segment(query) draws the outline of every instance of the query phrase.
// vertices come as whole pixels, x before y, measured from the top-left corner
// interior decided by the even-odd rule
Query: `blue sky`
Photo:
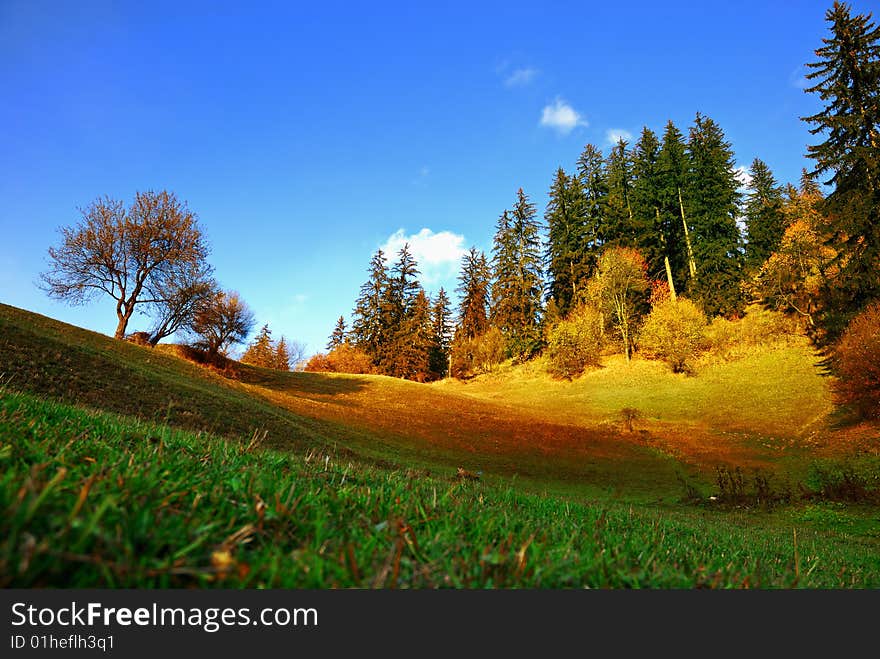
[[[608,147],[610,134],[637,135],[645,124],[659,132],[670,118],[686,133],[697,111],[716,119],[732,143],[739,166],[763,158],[782,182],[798,180],[807,144],[815,141],[799,117],[820,108],[818,99],[802,91],[804,66],[827,33],[826,2],[802,2],[458,3],[270,3],[52,2],[0,0],[0,301],[112,335],[116,322],[113,301],[106,297],[79,309],[49,299],[35,286],[59,227],[76,222],[77,208],[104,194],[130,201],[136,190],[173,189],[198,215],[212,246],[211,260],[222,286],[240,291],[261,324],[305,344],[309,353],[322,350],[339,314],[349,314],[374,250],[413,237],[429,291],[454,287],[459,253],[471,245],[488,250],[495,221],[522,187],[543,213],[551,178],[559,165],[570,170],[586,142]],[[143,329],[148,320],[136,316],[130,329]],[[854,12],[868,12],[865,2],[854,2]]]

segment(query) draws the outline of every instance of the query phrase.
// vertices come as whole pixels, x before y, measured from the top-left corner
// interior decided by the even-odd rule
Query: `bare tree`
[[[50,267],[41,275],[47,295],[76,304],[86,303],[101,292],[115,299],[118,322],[114,337],[120,339],[124,337],[129,320],[138,305],[160,303],[169,299],[169,282],[186,280],[186,273],[208,269],[205,261],[208,249],[195,215],[170,191],[136,193],[132,208],[126,209],[124,203],[107,197],[99,198],[80,211],[82,217],[76,226],[61,228],[62,240],[60,246],[49,248]]]
[[[307,348],[305,343],[296,340],[292,340],[287,342],[286,346],[289,356],[288,362],[294,371],[303,371],[307,362],[306,356]]]
[[[180,330],[192,328],[197,313],[218,291],[217,283],[201,269],[195,269],[191,272],[186,273],[182,281],[175,278],[159,286],[162,299],[151,305],[153,313],[154,323],[149,335],[149,346],[155,346],[161,340]]]
[[[254,325],[255,319],[251,310],[235,291],[218,291],[199,307],[194,316],[190,329],[196,338],[195,345],[203,349],[210,355],[224,354],[232,344],[241,343],[247,337]]]

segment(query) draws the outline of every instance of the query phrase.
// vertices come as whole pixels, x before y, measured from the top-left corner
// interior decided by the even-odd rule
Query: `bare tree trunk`
[[[124,339],[127,325],[132,314],[132,309],[127,307],[124,303],[124,300],[120,299],[117,303],[117,310],[118,324],[115,333],[114,338],[119,340]]]
[[[692,279],[696,279],[696,267],[691,243],[689,235],[689,231],[685,215],[680,186],[677,190],[682,220],[684,229],[684,233],[688,257],[689,272]]]
[[[664,262],[671,299],[675,302],[677,298],[668,253],[668,245],[665,236],[661,228],[660,232],[660,236],[664,251]],[[660,221],[659,208],[655,207],[656,221],[657,226],[660,227]]]
[[[674,283],[673,281],[671,268],[669,260],[668,255],[664,255],[664,263],[669,287],[670,291],[670,296],[672,301],[676,301],[677,298]]]

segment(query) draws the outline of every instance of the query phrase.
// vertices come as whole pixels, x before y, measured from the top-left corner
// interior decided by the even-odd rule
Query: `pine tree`
[[[740,246],[741,238],[736,221],[739,213],[739,182],[735,172],[733,152],[721,129],[713,120],[698,113],[691,129],[688,144],[689,177],[688,186],[690,209],[689,223],[693,226],[692,246],[698,276],[690,287],[709,316],[736,313],[741,305],[740,284],[742,279]]]
[[[517,201],[509,216],[506,211],[499,220],[493,246],[494,283],[492,289],[492,322],[504,335],[510,352],[516,359],[526,359],[538,349],[541,341],[540,320],[542,293],[542,275],[540,225],[536,218],[536,208],[520,188],[517,194]]]
[[[337,321],[326,348],[329,352],[347,341],[345,320],[343,316],[340,316]]]
[[[277,370],[288,371],[290,370],[290,354],[286,338],[282,335],[277,344],[274,351],[272,368]]]
[[[590,274],[585,264],[585,251],[586,245],[584,213],[585,206],[583,193],[578,178],[567,176],[563,169],[559,168],[549,191],[549,199],[544,218],[549,232],[545,258],[548,277],[547,296],[549,300],[555,300],[554,307],[563,318],[576,302]]]
[[[683,291],[688,281],[696,278],[696,268],[690,236],[689,217],[685,210],[686,206],[685,199],[687,192],[688,160],[683,135],[670,119],[666,125],[656,167],[660,205],[658,223],[665,240],[676,290]]]
[[[386,260],[384,253],[380,248],[373,256],[370,263],[368,280],[361,287],[352,315],[352,325],[351,336],[353,343],[375,361],[378,357],[382,340],[382,309],[383,299],[388,282],[388,276]]]
[[[398,376],[422,382],[432,378],[431,359],[431,353],[434,346],[434,338],[430,299],[420,287],[413,300],[406,319],[401,328],[401,335],[397,341],[398,349],[397,364]]]
[[[583,195],[584,210],[583,241],[584,265],[591,274],[595,271],[602,244],[605,238],[605,211],[608,194],[608,186],[604,160],[601,150],[592,144],[587,144],[577,162],[578,179]]]
[[[430,360],[430,370],[434,377],[443,378],[448,372],[448,364],[453,334],[453,325],[449,300],[445,290],[441,287],[433,304],[431,315],[431,337]]]
[[[266,368],[275,368],[275,349],[268,324],[265,324],[253,341],[248,347],[242,357],[240,362]]]
[[[826,138],[821,143],[808,146],[808,156],[816,161],[815,174],[832,174],[827,183],[834,187],[821,206],[832,221],[828,245],[837,252],[838,275],[823,286],[826,314],[821,320],[830,341],[838,336],[849,319],[874,300],[880,299],[880,29],[871,20],[871,14],[853,16],[848,5],[836,1],[826,13],[826,20],[831,23],[831,34],[815,52],[820,60],[806,65],[813,69],[806,77],[816,83],[804,91],[817,94],[826,104],[822,111],[803,119],[813,125],[809,132]]]
[[[471,248],[462,258],[461,272],[458,278],[459,285],[456,290],[460,297],[459,316],[455,335],[457,339],[473,339],[485,333],[489,327],[488,316],[491,274],[485,253],[478,251],[475,247]]]
[[[785,229],[785,219],[783,211],[782,192],[768,166],[762,161],[756,158],[749,169],[751,178],[745,206],[745,219],[747,231],[747,239],[745,251],[745,261],[748,268],[753,271],[760,267],[778,247]]]
[[[676,290],[672,267],[672,247],[677,234],[670,229],[669,214],[661,215],[662,200],[661,191],[661,179],[659,165],[660,143],[655,133],[645,126],[633,150],[633,170],[632,207],[637,236],[636,246],[646,259],[649,278],[659,280],[665,278],[669,287],[671,296],[675,297]],[[665,216],[668,222],[662,221]]]
[[[631,155],[627,148],[629,144],[621,138],[616,145],[612,148],[606,163],[607,186],[608,190],[604,219],[605,233],[604,246],[636,247],[639,241],[638,233],[635,225],[631,201],[633,184],[633,165]]]
[[[416,262],[412,254],[408,242],[398,251],[398,258],[391,270],[381,300],[381,339],[377,353],[379,372],[399,377],[410,377],[404,374],[410,372],[410,367],[401,365],[402,354],[407,351],[412,338],[407,336],[408,332],[413,330],[410,323],[417,297],[424,294],[417,278],[419,273]],[[408,351],[406,359],[412,358]]]

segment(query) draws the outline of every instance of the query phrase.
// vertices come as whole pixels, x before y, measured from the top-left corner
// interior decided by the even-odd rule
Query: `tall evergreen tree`
[[[604,223],[605,227],[605,246],[636,247],[639,241],[638,229],[635,225],[632,207],[633,169],[632,157],[628,149],[628,143],[621,138],[612,149],[607,159],[606,168],[608,194],[606,204]]]
[[[274,351],[272,368],[277,370],[288,371],[290,370],[290,358],[291,358],[286,338],[282,335],[277,344]]]
[[[693,226],[692,246],[699,277],[690,285],[708,315],[737,313],[741,305],[740,285],[742,277],[740,244],[741,238],[736,221],[739,213],[739,182],[735,172],[733,152],[720,127],[713,120],[698,113],[691,129],[688,144],[689,177],[688,184],[690,207],[689,223]]]
[[[688,281],[696,277],[696,268],[690,236],[689,217],[685,210],[686,206],[685,199],[687,192],[688,160],[683,135],[670,119],[666,125],[657,161],[658,190],[660,205],[658,223],[665,239],[676,290],[683,290]]]
[[[836,1],[825,14],[832,33],[815,52],[820,60],[806,65],[813,70],[806,77],[815,83],[804,91],[817,94],[826,105],[821,111],[803,119],[813,125],[810,132],[824,137],[824,141],[808,147],[808,156],[816,161],[815,174],[832,174],[827,182],[834,187],[823,203],[823,210],[832,220],[829,244],[837,253],[838,276],[823,287],[827,312],[821,320],[830,340],[836,338],[850,318],[874,300],[880,299],[880,29],[871,20],[871,14],[853,16],[849,5]]]
[[[605,214],[608,197],[608,183],[604,160],[601,150],[592,144],[587,144],[577,161],[577,171],[579,183],[583,194],[584,205],[583,214],[584,219],[583,236],[584,263],[590,273],[595,272],[597,262],[605,236]]]
[[[265,324],[253,341],[248,347],[241,358],[241,362],[265,368],[275,368],[275,349],[268,324]]]
[[[340,316],[337,321],[333,331],[329,339],[326,349],[330,351],[346,342],[347,338],[346,331],[346,326],[344,317]]]
[[[756,157],[750,168],[751,179],[745,205],[745,218],[747,233],[745,252],[745,263],[752,272],[760,267],[779,245],[785,229],[785,220],[783,209],[782,191],[768,166]]]
[[[441,287],[433,304],[431,315],[431,331],[430,370],[435,377],[444,377],[448,371],[448,361],[453,335],[453,324],[450,307],[450,302],[444,288]]]
[[[638,238],[636,246],[645,257],[648,275],[653,279],[666,279],[672,295],[675,296],[675,284],[672,267],[672,248],[679,233],[672,231],[671,215],[667,213],[661,215],[662,201],[660,167],[659,169],[660,143],[655,133],[645,126],[633,150],[633,172],[632,205],[634,220]]]
[[[554,300],[554,308],[563,318],[576,302],[590,274],[585,257],[586,242],[584,212],[585,206],[583,194],[578,177],[568,177],[563,169],[559,167],[549,192],[549,200],[544,216],[548,231],[548,238],[545,257],[548,279],[547,294],[548,300]]]
[[[414,328],[410,325],[416,298],[424,293],[418,281],[419,270],[407,242],[398,253],[398,257],[387,279],[381,302],[381,340],[377,352],[378,364],[381,372],[400,377],[409,377],[403,373],[409,372],[409,366],[398,366],[402,352],[407,350],[411,339],[405,335]]]
[[[351,337],[354,344],[365,352],[374,362],[378,357],[382,340],[383,306],[383,301],[388,283],[387,261],[384,253],[380,248],[373,256],[370,263],[368,280],[361,287],[352,315],[352,324]]]
[[[460,297],[458,322],[455,334],[456,338],[471,340],[483,334],[490,328],[488,319],[491,281],[491,273],[485,253],[478,251],[474,246],[462,257],[461,272],[458,278],[459,285],[456,290]]]
[[[415,292],[408,304],[398,326],[393,329],[392,334],[380,359],[380,367],[386,375],[424,382],[431,377],[430,360],[433,338],[429,299],[423,289],[417,285]],[[406,265],[402,254],[399,266]]]
[[[542,295],[542,275],[540,225],[536,218],[536,208],[520,188],[517,194],[517,201],[509,215],[505,212],[499,221],[493,247],[494,282],[492,289],[492,322],[504,334],[510,354],[519,359],[526,359],[539,348],[541,340],[540,319]]]

